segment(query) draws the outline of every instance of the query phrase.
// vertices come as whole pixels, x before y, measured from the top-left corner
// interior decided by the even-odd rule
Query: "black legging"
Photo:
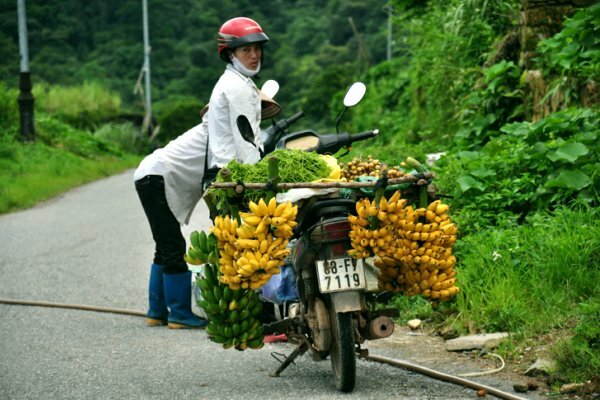
[[[163,176],[153,175],[149,175],[140,179],[135,182],[135,187],[150,225],[155,245],[154,263],[162,266],[165,273],[170,274],[182,273],[188,270],[187,264],[184,260],[184,256],[186,251],[186,242],[182,234],[180,224],[173,214],[168,205],[165,193],[164,180]]]

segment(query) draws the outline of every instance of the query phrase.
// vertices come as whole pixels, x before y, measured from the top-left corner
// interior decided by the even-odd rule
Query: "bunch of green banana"
[[[214,262],[214,255],[211,255],[211,253],[208,236],[205,231],[193,231],[190,235],[190,245],[187,252],[184,256],[185,261],[190,264],[195,265],[200,265],[210,261]]]
[[[257,289],[261,287],[270,279],[272,275],[280,273],[280,268],[289,253],[287,247],[293,228],[296,224],[297,207],[290,202],[278,204],[274,197],[267,203],[261,198],[258,203],[249,202],[249,212],[240,212],[241,224],[228,216],[215,218],[214,225],[212,232],[217,236],[220,253],[219,265],[221,282],[227,285],[232,289]]]
[[[254,290],[244,289],[233,290],[227,285],[220,282],[218,268],[211,264],[206,264],[203,278],[197,281],[202,293],[202,299],[197,304],[206,311],[209,321],[206,331],[211,341],[224,345],[224,349],[233,348],[241,351],[248,348],[259,349],[264,345],[262,325],[257,318],[261,311],[262,307],[257,294]]]

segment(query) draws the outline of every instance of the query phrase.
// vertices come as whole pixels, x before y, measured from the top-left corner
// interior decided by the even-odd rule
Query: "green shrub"
[[[86,82],[79,86],[53,86],[45,84],[38,84],[34,86],[34,95],[36,99],[36,109],[55,116],[76,127],[83,129],[90,129],[98,125],[104,121],[114,118],[119,115],[121,103],[119,96],[111,92],[104,86],[95,82]]]
[[[149,138],[145,135],[141,134],[140,130],[130,123],[117,124],[115,123],[109,123],[103,125],[94,132],[94,136],[104,142],[109,143],[115,146],[120,150],[127,153],[136,154],[144,154],[148,152],[150,148],[150,143]]]
[[[48,146],[64,149],[66,151],[85,158],[92,158],[97,156],[118,155],[121,153],[116,146],[94,137],[90,132],[80,130],[62,121],[47,115],[36,115],[36,131],[37,139]]]
[[[185,98],[170,102],[162,106],[157,106],[157,117],[160,126],[160,130],[156,140],[158,147],[164,145],[201,122],[200,111],[204,105],[202,102],[191,98]]]
[[[539,66],[551,73],[563,76],[577,77],[583,80],[590,80],[598,82],[600,78],[600,42],[597,37],[600,29],[600,3],[581,10],[574,14],[572,18],[565,20],[562,31],[551,37],[538,43],[538,49],[541,55],[539,59]]]
[[[459,151],[442,158],[438,164],[439,172],[437,182],[443,193],[454,196],[450,203],[460,211],[459,216],[465,229],[476,231],[479,226],[498,224],[504,220],[513,220],[510,214],[519,219],[536,210],[543,210],[578,201],[597,206],[600,191],[600,116],[597,111],[590,109],[570,109],[555,113],[535,123],[523,122],[504,125],[501,129],[504,135],[491,139],[480,151]]]
[[[502,61],[482,70],[477,69],[472,72],[478,83],[475,88],[464,97],[458,116],[460,126],[454,136],[454,146],[462,150],[475,150],[480,148],[493,137],[498,135],[501,127],[506,123],[523,120],[523,94],[522,85],[520,81],[521,71],[512,61]]]
[[[3,82],[0,82],[0,137],[3,138],[16,139],[17,137],[19,124],[18,95],[18,91],[16,90],[7,88]]]

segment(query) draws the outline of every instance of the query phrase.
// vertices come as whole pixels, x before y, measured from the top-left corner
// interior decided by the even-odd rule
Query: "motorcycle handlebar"
[[[379,133],[378,129],[368,131],[359,133],[351,135],[350,134],[350,138],[351,142],[355,142],[368,139],[374,137]]]
[[[296,122],[296,121],[304,116],[304,112],[303,111],[299,111],[286,120],[286,125],[288,125],[288,126]]]

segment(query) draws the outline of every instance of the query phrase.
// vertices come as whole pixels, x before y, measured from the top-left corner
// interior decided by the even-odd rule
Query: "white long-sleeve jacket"
[[[250,164],[257,162],[260,158],[260,150],[262,143],[260,136],[261,104],[258,88],[251,79],[241,74],[229,64],[215,86],[211,95],[208,112],[203,116],[202,122],[144,158],[134,173],[134,180],[140,179],[147,175],[163,175],[167,201],[172,212],[180,223],[187,224],[196,205],[203,195],[202,182],[205,169],[205,161],[208,153],[208,167],[222,167],[234,159],[240,162]],[[253,129],[255,144],[248,143],[242,137],[238,129],[236,120],[239,115],[245,115]]]

